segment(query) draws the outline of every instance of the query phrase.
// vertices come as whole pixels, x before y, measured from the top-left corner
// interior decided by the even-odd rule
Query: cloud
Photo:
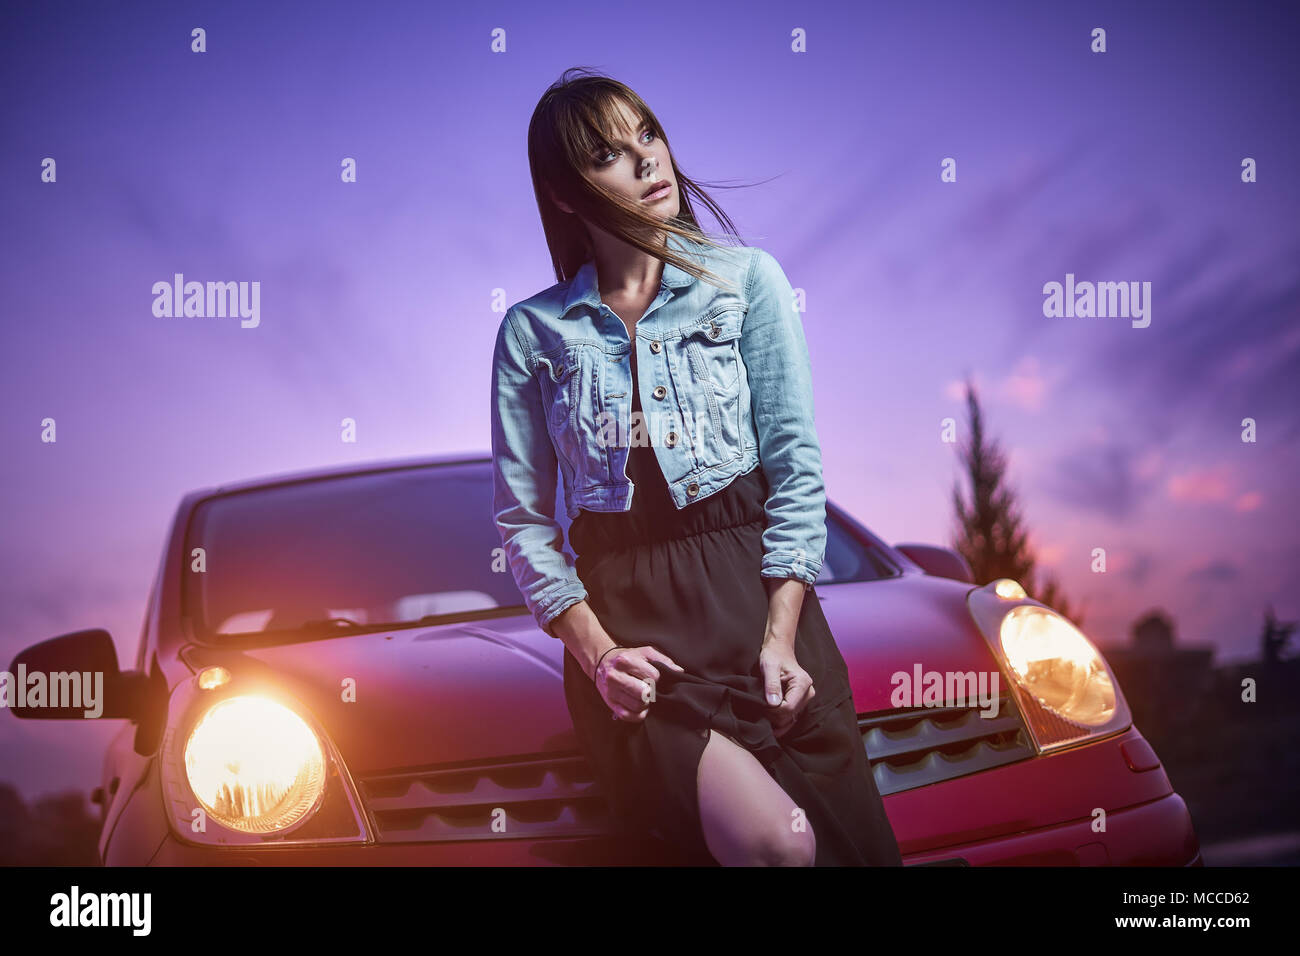
[[[1146,403],[1145,424],[1156,432],[1168,434],[1193,420],[1205,420],[1204,408],[1222,413],[1223,428],[1248,416],[1266,424],[1280,441],[1300,438],[1300,335],[1296,327],[1300,277],[1293,265],[1300,256],[1300,245],[1274,245],[1272,260],[1261,261],[1261,252],[1251,247],[1237,249],[1210,236],[1186,255],[1169,260],[1152,281],[1154,308],[1151,328],[1098,337],[1102,349],[1075,368],[1094,385],[1117,395],[1137,395]]]
[[[1212,503],[1225,501],[1230,497],[1233,480],[1229,468],[1223,464],[1214,466],[1194,468],[1179,474],[1170,476],[1166,483],[1166,490],[1169,498],[1174,501],[1191,503],[1206,502]]]
[[[1235,511],[1242,512],[1248,512],[1257,510],[1262,505],[1262,495],[1256,491],[1242,493],[1236,500],[1233,506]]]
[[[967,384],[965,380],[952,379],[943,388],[943,396],[951,401],[965,403]],[[985,393],[981,376],[977,373],[972,373],[970,377],[970,383],[976,394],[982,397]]]
[[[1044,488],[1061,502],[1117,520],[1132,514],[1150,486],[1137,475],[1139,455],[1146,456],[1146,450],[1133,451],[1117,443],[1095,442],[1062,454],[1055,461],[1051,472],[1044,481]]]
[[[1035,544],[1034,549],[1034,555],[1037,563],[1047,567],[1058,568],[1065,551],[1065,547],[1059,544],[1049,545]]]
[[[1005,177],[986,188],[981,184],[980,197],[956,222],[954,231],[971,243],[984,247],[991,240],[1011,230],[1020,216],[1035,213],[1035,205],[1049,189],[1060,187],[1097,147],[1096,141],[1083,131],[1079,131],[1070,142],[1052,152],[1019,156],[1005,167]]]
[[[1010,404],[1032,412],[1040,410],[1050,385],[1048,378],[1043,374],[1039,360],[1033,356],[1026,356],[1021,358],[1014,368],[998,386],[997,393]]]

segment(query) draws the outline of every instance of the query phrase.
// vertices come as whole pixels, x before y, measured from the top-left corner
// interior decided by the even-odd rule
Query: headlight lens
[[[1033,695],[1043,708],[1066,720],[1090,727],[1102,726],[1114,718],[1116,710],[1115,689],[1100,654],[1079,630],[1055,612],[1033,605],[1019,605],[1006,614],[1000,626],[1000,639],[1006,661],[1027,691]]]
[[[239,696],[223,700],[210,708],[196,724],[185,745],[184,760],[188,784],[208,815],[226,827],[244,833],[263,834],[286,829],[306,817],[321,798],[325,786],[326,762],[321,742],[305,721],[288,707],[264,697]]]

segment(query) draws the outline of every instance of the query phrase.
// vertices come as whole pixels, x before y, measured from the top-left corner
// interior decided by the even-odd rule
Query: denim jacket
[[[636,490],[626,474],[630,440],[643,445],[648,437],[678,509],[722,491],[735,478],[761,464],[769,483],[760,575],[798,579],[811,587],[820,573],[825,551],[825,498],[819,442],[816,436],[809,355],[791,284],[774,256],[756,247],[709,248],[670,234],[667,240],[727,282],[724,290],[664,262],[660,291],[634,329],[643,430],[630,421],[632,377],[628,328],[600,299],[594,260],[588,260],[573,277],[509,307],[498,329],[492,365],[491,412],[494,514],[509,566],[528,608],[546,634],[554,617],[587,597],[554,516],[558,464],[567,516],[573,519],[582,508],[601,512],[629,510]]]

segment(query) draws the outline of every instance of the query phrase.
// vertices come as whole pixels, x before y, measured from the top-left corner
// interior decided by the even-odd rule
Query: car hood
[[[182,656],[193,670],[220,664],[234,673],[269,679],[311,712],[326,730],[354,774],[577,751],[578,747],[563,693],[563,643],[542,633],[528,615],[344,636],[257,648],[224,648],[190,645]],[[969,585],[918,575],[901,578],[825,586],[816,591],[849,670],[859,713],[889,709],[892,673],[922,670],[977,670],[997,666],[964,607]]]
[[[815,588],[830,628],[848,666],[855,701],[859,714],[892,709],[891,696],[898,684],[893,678],[900,671],[913,678],[917,672],[974,672],[998,670],[998,660],[977,627],[966,604],[972,585],[913,572],[901,577]],[[1006,690],[1004,678],[999,674],[999,690]]]
[[[542,633],[529,615],[481,621],[340,636],[280,645],[241,649],[191,645],[183,656],[192,669],[222,664],[238,679],[242,671],[259,680],[269,680],[311,712],[329,734],[354,775],[450,763],[574,751],[577,747],[563,693],[563,643]]]

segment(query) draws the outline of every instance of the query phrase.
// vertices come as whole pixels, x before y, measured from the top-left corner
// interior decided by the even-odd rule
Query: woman
[[[715,245],[704,237],[685,193],[689,188],[736,234],[727,217],[676,165],[659,122],[633,90],[609,78],[583,71],[552,86],[537,105],[529,130],[529,156],[535,191],[559,284],[509,308],[498,333],[493,369],[494,512],[512,572],[540,627],[565,643],[564,693],[578,738],[624,833],[664,837],[693,863],[733,865],[901,865],[900,853],[862,747],[847,672],[813,589],[825,548],[825,511],[807,351],[789,284],[776,261],[761,249]],[[559,466],[576,565],[562,552],[554,508]]]

